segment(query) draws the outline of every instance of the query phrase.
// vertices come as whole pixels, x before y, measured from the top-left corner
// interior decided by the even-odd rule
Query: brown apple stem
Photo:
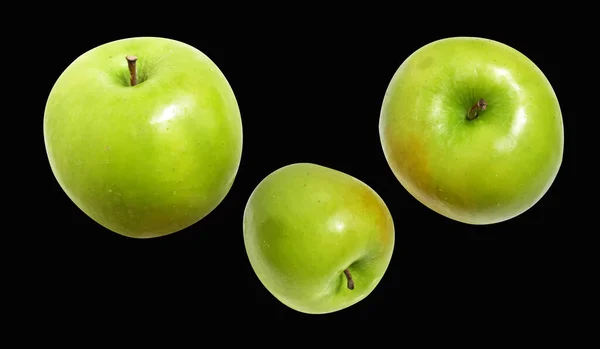
[[[137,83],[137,78],[136,65],[137,57],[135,56],[129,55],[125,57],[127,61],[130,74],[130,80],[131,86],[135,86]]]
[[[345,268],[344,273],[347,279],[347,285],[348,289],[353,290],[354,288],[354,282],[351,275],[350,271],[347,268],[346,270]]]
[[[479,112],[485,110],[487,107],[487,103],[485,99],[481,98],[468,110],[467,114],[467,118],[468,120],[472,120],[476,119],[479,115]]]

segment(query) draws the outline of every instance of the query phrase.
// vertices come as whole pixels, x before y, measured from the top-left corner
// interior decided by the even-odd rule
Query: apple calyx
[[[127,61],[130,74],[130,82],[131,86],[135,86],[137,83],[137,78],[136,65],[137,57],[132,55],[129,55],[125,57]]]
[[[479,116],[479,112],[485,110],[487,107],[487,103],[484,98],[480,98],[467,112],[467,119],[469,120],[473,120],[475,119]]]
[[[346,270],[345,268],[344,273],[347,279],[347,285],[348,289],[353,290],[354,288],[354,282],[351,275],[350,271],[347,268]]]

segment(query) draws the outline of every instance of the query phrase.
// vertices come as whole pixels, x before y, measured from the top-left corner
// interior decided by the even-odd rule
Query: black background
[[[575,194],[567,188],[575,175],[573,106],[564,57],[576,44],[551,23],[524,25],[521,17],[513,19],[520,27],[489,25],[423,25],[357,17],[309,15],[286,12],[238,21],[226,16],[178,25],[150,20],[133,25],[97,22],[75,16],[49,24],[35,39],[41,45],[52,43],[51,55],[45,58],[44,69],[36,72],[41,93],[36,119],[39,183],[42,187],[43,227],[38,230],[45,258],[29,275],[36,280],[39,304],[63,311],[76,310],[85,316],[107,310],[113,317],[132,317],[155,326],[174,318],[245,320],[250,326],[259,317],[307,324],[313,322],[325,324],[385,319],[417,329],[437,321],[492,325],[493,321],[510,316],[512,324],[532,318],[552,320],[557,309],[557,273],[561,273],[561,257],[567,247],[558,248],[564,236],[562,227],[573,218],[567,207]],[[243,118],[244,138],[242,161],[234,185],[224,201],[207,217],[187,229],[162,238],[146,240],[128,239],[104,229],[81,212],[62,191],[49,168],[42,137],[43,108],[50,89],[63,70],[82,53],[106,42],[133,36],[160,36],[183,41],[206,53],[223,71],[236,94]],[[552,187],[537,205],[517,218],[492,226],[469,226],[441,217],[412,198],[394,177],[383,156],[378,135],[378,119],[384,92],[397,67],[415,50],[431,41],[452,36],[480,36],[504,42],[526,55],[540,67],[553,86],[561,104],[565,127],[565,149],[562,167]],[[334,168],[361,179],[379,193],[393,214],[396,230],[396,244],[392,261],[380,285],[363,301],[343,311],[326,315],[306,315],[293,311],[275,300],[258,281],[247,259],[242,236],[242,219],[245,202],[259,181],[278,167],[297,162],[311,162]],[[422,23],[421,16],[409,20]]]

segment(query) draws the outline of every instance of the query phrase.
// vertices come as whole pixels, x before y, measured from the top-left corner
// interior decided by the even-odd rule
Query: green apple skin
[[[320,165],[308,163],[296,163],[278,169],[262,180],[251,194],[244,211],[243,228],[245,247],[252,267],[260,281],[273,296],[291,309],[308,314],[323,314],[338,311],[357,303],[369,295],[379,283],[391,261],[395,238],[393,219],[386,205],[377,193],[361,181],[345,173]],[[348,269],[354,283],[354,289],[349,289],[344,269]]]
[[[564,137],[562,116],[559,103],[551,85],[540,69],[522,53],[500,42],[476,37],[453,37],[432,42],[417,50],[403,62],[394,75],[386,91],[380,116],[379,131],[384,154],[391,169],[404,188],[421,203],[445,217],[467,224],[480,225],[497,223],[511,219],[525,212],[540,200],[554,181],[562,162]],[[470,120],[466,117],[468,111],[481,97],[487,102],[487,108],[479,113],[477,118]]]
[[[222,72],[205,54],[193,47],[175,40],[155,37],[138,37],[114,41],[97,47],[83,54],[70,64],[57,80],[48,97],[43,124],[43,132],[49,163],[57,181],[68,196],[81,210],[95,221],[113,232],[132,238],[153,238],[170,234],[192,225],[210,213],[224,198],[232,186],[241,160],[242,144],[242,128],[240,111],[232,89]],[[130,86],[127,55],[137,55],[138,84]]]

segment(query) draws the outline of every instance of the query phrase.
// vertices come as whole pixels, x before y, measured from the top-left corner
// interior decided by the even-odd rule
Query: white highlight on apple
[[[151,119],[150,123],[152,124],[163,123],[171,119],[177,115],[177,111],[178,107],[176,104],[171,104],[166,107],[155,117]]]
[[[498,76],[505,78],[511,86],[515,91],[516,92],[520,92],[521,88],[520,87],[517,83],[512,75],[507,69],[499,67],[495,67],[494,70],[495,74]]]
[[[343,219],[338,215],[336,215],[330,219],[328,223],[329,227],[330,230],[335,232],[337,233],[341,233],[345,230],[345,225]]]
[[[516,139],[523,130],[527,120],[527,116],[525,108],[522,105],[516,112],[512,119],[511,130],[510,134],[496,143],[495,146],[498,151],[506,152],[512,150],[516,145]],[[512,75],[507,69],[499,67],[495,67],[493,72],[497,75],[506,79],[509,84],[515,91],[519,97],[519,102],[523,103],[523,95],[517,93],[520,92],[521,88]]]
[[[185,110],[192,110],[193,103],[193,99],[187,97],[174,101],[165,107],[150,118],[150,124],[164,127],[168,125],[168,121],[181,116],[185,115]]]

